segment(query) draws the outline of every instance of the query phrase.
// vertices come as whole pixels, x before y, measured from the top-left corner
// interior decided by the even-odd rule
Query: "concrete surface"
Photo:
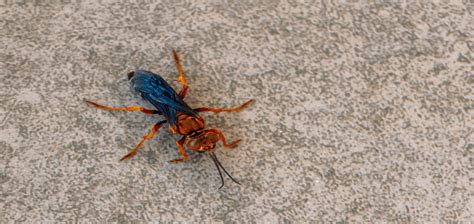
[[[168,1],[33,1],[4,0],[0,7],[1,78],[0,87],[0,224],[15,221],[33,223],[52,221],[109,222],[144,221],[269,223],[322,221],[409,222],[474,221],[473,170],[473,4],[468,1],[325,1],[321,3],[308,1]],[[222,163],[243,185],[239,186],[226,179],[226,187],[217,191],[220,181],[217,171],[209,158],[196,156],[184,164],[167,164],[168,160],[177,158],[176,137],[163,130],[130,161],[118,162],[119,158],[127,153],[160,117],[134,113],[102,111],[87,107],[81,99],[87,98],[114,106],[147,105],[129,92],[126,73],[137,68],[158,72],[175,87],[179,86],[171,52],[174,46],[181,53],[190,88],[186,101],[192,106],[231,106],[252,98],[258,100],[254,106],[240,113],[215,115],[205,114],[209,127],[220,127],[229,139],[244,139],[237,149],[217,151]]]

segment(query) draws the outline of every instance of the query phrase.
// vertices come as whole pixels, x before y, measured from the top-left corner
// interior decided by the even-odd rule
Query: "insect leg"
[[[216,113],[225,112],[232,112],[239,111],[247,107],[252,104],[252,103],[256,101],[252,99],[239,106],[232,108],[226,109],[228,108],[210,108],[204,107],[193,109],[197,112],[212,112]]]
[[[135,148],[130,151],[127,155],[123,156],[120,160],[121,161],[128,159],[129,159],[135,155],[138,151],[145,141],[151,139],[154,135],[160,128],[162,124],[166,123],[166,120],[164,120],[157,123],[153,126],[151,131],[145,136],[142,139],[135,147]]]
[[[219,135],[219,139],[223,142],[224,147],[231,148],[232,148],[236,147],[241,140],[240,139],[233,142],[229,144],[226,140],[224,135],[223,134],[220,129],[216,128],[212,129],[207,130],[210,132],[213,132]]]
[[[176,67],[178,71],[178,79],[181,83],[182,85],[182,89],[179,93],[180,98],[184,98],[187,92],[188,87],[187,82],[184,76],[184,73],[180,59],[175,49],[173,49],[173,57],[175,61]]]
[[[153,110],[144,108],[139,106],[132,106],[121,108],[116,108],[103,105],[96,103],[91,101],[85,100],[86,103],[91,106],[101,109],[105,110],[118,111],[140,111],[146,114],[157,114],[161,115],[161,112],[157,110]]]
[[[186,138],[186,136],[183,136],[181,139],[176,142],[177,145],[179,149],[179,151],[182,156],[182,158],[178,159],[171,160],[169,161],[170,163],[174,163],[186,161],[188,156],[187,155],[185,152],[185,150],[183,146],[184,142]]]

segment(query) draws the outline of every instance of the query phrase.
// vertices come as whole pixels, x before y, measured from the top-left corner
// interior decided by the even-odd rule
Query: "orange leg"
[[[231,148],[232,148],[236,147],[241,140],[240,139],[233,142],[229,144],[226,140],[224,135],[223,134],[220,129],[216,128],[214,129],[210,129],[207,131],[212,132],[213,132],[219,135],[219,139],[223,142],[224,147]]]
[[[179,151],[182,156],[182,158],[178,159],[171,160],[168,162],[173,163],[182,162],[186,161],[188,156],[187,155],[185,152],[185,150],[183,146],[184,142],[186,138],[186,136],[183,136],[181,139],[176,142],[177,145],[179,149]]]
[[[135,155],[138,151],[145,141],[151,139],[154,135],[160,128],[162,124],[166,123],[166,120],[165,120],[157,123],[153,126],[151,131],[145,136],[142,139],[135,147],[135,148],[130,151],[127,155],[123,156],[120,160],[121,161],[129,159]]]
[[[252,104],[252,103],[256,101],[252,99],[237,107],[232,108],[228,109],[222,108],[207,108],[205,107],[193,109],[197,112],[212,112],[216,113],[225,112],[232,112],[239,111],[247,107]]]
[[[181,83],[182,85],[182,89],[179,93],[180,98],[184,98],[187,92],[188,87],[187,82],[184,76],[184,72],[181,64],[180,59],[175,49],[173,49],[173,56],[175,61],[176,67],[178,71],[178,79]]]
[[[123,108],[115,108],[99,104],[91,101],[85,100],[86,103],[91,106],[101,109],[105,110],[118,111],[140,111],[146,114],[160,114],[161,116],[161,112],[157,110],[152,110],[148,109],[138,106],[131,106]]]

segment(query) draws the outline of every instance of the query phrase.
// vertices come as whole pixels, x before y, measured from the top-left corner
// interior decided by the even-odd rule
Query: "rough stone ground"
[[[473,5],[471,1],[440,0],[364,1],[282,1],[267,0],[245,1],[78,1],[25,1],[5,0],[0,3],[0,222],[27,222],[66,221],[99,222],[144,221],[271,223],[277,221],[305,221],[426,222],[474,220],[473,159]],[[231,106],[255,97],[257,103],[241,113],[205,115],[208,126],[221,128],[229,139],[244,139],[237,149],[217,151],[222,163],[243,185],[239,186],[230,182],[221,190],[217,171],[207,156],[196,156],[183,165],[166,163],[179,155],[174,142],[177,138],[164,129],[130,161],[118,162],[119,158],[128,152],[160,117],[134,113],[102,111],[87,107],[82,100],[86,98],[115,106],[146,105],[129,91],[126,73],[137,68],[158,72],[174,86],[179,86],[171,54],[173,46],[181,53],[190,88],[186,101],[192,106]]]

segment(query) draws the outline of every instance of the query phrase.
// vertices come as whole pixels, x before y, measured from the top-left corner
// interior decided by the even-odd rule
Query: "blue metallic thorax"
[[[158,75],[148,71],[142,70],[136,70],[130,80],[131,82],[131,89],[139,95],[145,100],[149,102],[164,115],[168,122],[172,126],[177,126],[177,117],[178,113],[183,113],[190,116],[198,117],[197,113],[193,109],[188,106],[168,83],[162,78]]]

